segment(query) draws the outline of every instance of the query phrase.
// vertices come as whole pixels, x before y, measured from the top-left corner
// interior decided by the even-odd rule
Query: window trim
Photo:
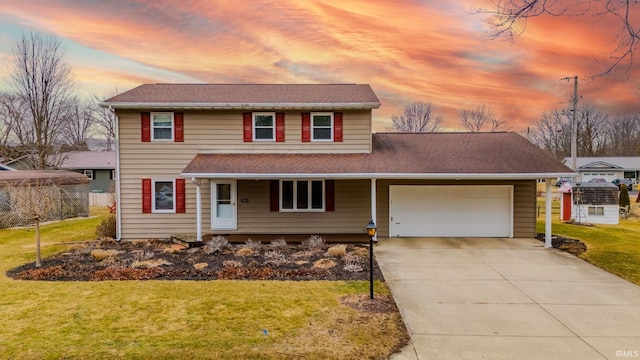
[[[333,142],[334,140],[335,123],[334,122],[334,112],[312,112],[310,115],[310,138],[312,142]],[[330,139],[316,139],[314,130],[316,127],[314,124],[314,116],[330,116],[330,127],[323,126],[319,126],[316,128],[320,128],[324,129],[329,128],[330,130]]]
[[[92,170],[83,170],[83,174],[89,178],[90,180],[94,180],[94,171]]]
[[[177,213],[176,183],[176,179],[151,179],[151,213]],[[155,190],[157,182],[171,182],[173,189],[173,209],[156,209],[156,192]]]
[[[150,112],[150,141],[167,142],[174,142],[175,134],[175,117],[174,112]],[[170,127],[165,126],[156,127],[154,120],[155,115],[165,115],[170,113],[171,117],[171,123]],[[167,139],[155,139],[155,128],[165,129],[170,128],[170,132],[171,136]]]
[[[324,179],[280,179],[279,182],[279,195],[278,193],[279,201],[279,212],[326,212],[326,185]],[[298,183],[303,181],[307,181],[308,193],[308,200],[309,208],[305,209],[297,209],[297,205]],[[283,198],[284,194],[283,187],[283,182],[290,181],[294,182],[292,198],[293,204],[293,208],[289,209],[287,208],[283,208]],[[312,197],[313,199],[312,188],[313,190],[312,183],[314,182],[321,182],[322,186],[322,192],[321,196],[322,202],[322,207],[317,209],[312,208]]]
[[[260,142],[276,142],[276,112],[252,112],[252,140]],[[263,129],[270,128],[264,126],[256,127],[256,116],[264,116],[266,115],[271,116],[272,120],[272,124],[271,128],[272,132],[272,139],[262,139],[256,138],[258,128]]]
[[[588,215],[591,216],[596,216],[600,217],[601,216],[605,216],[605,213],[604,206],[589,206],[587,210]],[[600,212],[597,210],[600,210],[601,214],[597,213]],[[591,212],[593,208],[593,215]]]

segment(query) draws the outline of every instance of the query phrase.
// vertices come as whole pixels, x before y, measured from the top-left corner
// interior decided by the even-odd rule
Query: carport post
[[[552,248],[552,197],[551,186],[553,179],[548,177],[545,181],[546,185],[545,202],[545,248]]]

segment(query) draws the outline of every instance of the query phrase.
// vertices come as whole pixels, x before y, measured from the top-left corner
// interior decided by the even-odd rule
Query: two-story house
[[[118,119],[117,145],[118,233],[122,239],[167,238],[172,234],[191,233],[201,239],[204,234],[361,234],[370,218],[377,222],[379,236],[426,236],[531,237],[535,235],[536,207],[536,179],[572,176],[572,171],[515,133],[440,133],[408,134],[392,133],[372,134],[372,111],[381,105],[370,85],[352,84],[150,84],[140,86],[105,101],[101,105],[115,109]]]

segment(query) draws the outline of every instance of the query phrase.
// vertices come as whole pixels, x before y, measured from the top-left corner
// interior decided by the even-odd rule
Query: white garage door
[[[391,185],[389,189],[390,193],[390,236],[421,237],[512,237],[512,199],[513,187],[501,185],[479,185],[475,186],[459,185]]]

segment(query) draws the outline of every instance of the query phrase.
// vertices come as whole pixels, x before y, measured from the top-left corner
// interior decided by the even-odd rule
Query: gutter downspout
[[[377,179],[372,177],[371,182],[371,218],[376,225],[377,223],[377,215],[376,217],[377,211]],[[374,234],[373,240],[377,243],[377,231],[375,236]]]
[[[108,109],[114,113],[115,117],[115,134],[114,143],[116,151],[116,172],[115,176],[116,204],[116,221],[117,225],[116,234],[116,241],[122,241],[122,223],[121,200],[121,195],[120,172],[120,158],[119,135],[119,120],[118,116],[110,105]]]
[[[202,215],[201,192],[201,183],[194,177],[192,177],[191,180],[196,186],[196,212],[197,210],[196,217],[197,227],[196,234],[198,242],[202,242]]]
[[[545,201],[545,243],[544,248],[552,248],[552,213],[551,215],[552,209],[552,198],[551,184],[553,180],[552,178],[548,178],[545,180],[546,186]]]

